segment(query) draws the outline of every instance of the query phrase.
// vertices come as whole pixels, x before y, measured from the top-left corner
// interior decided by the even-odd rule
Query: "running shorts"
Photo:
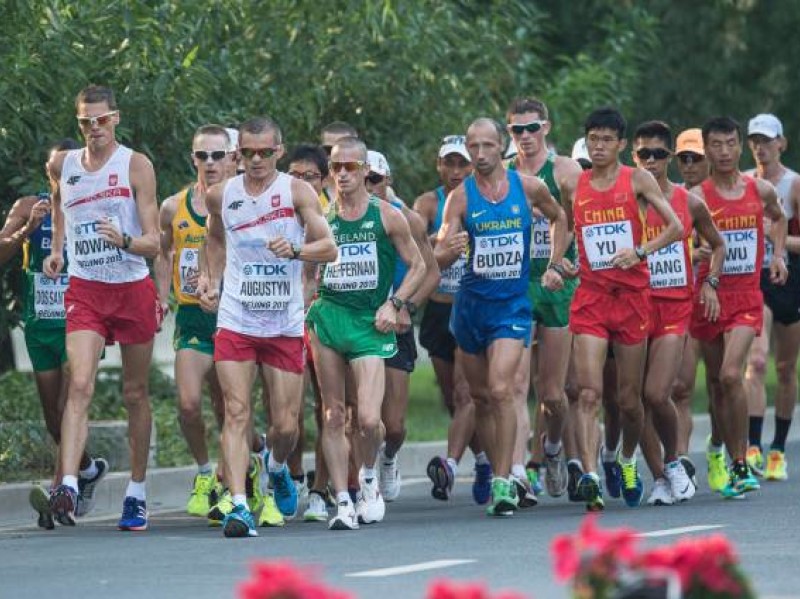
[[[450,328],[458,346],[464,351],[471,354],[478,354],[484,352],[492,342],[498,339],[521,339],[526,347],[530,346],[533,326],[531,305],[527,296],[506,300],[490,302],[461,291],[456,296],[451,315]]]
[[[375,312],[355,310],[324,299],[317,299],[309,308],[306,319],[309,329],[314,331],[320,342],[342,356],[348,361],[366,357],[390,358],[397,353],[397,340],[394,332],[382,333],[375,328]]]
[[[693,302],[690,300],[679,300],[652,298],[652,317],[651,328],[649,338],[654,339],[669,335],[685,336],[689,330],[693,308]]]
[[[298,374],[302,374],[305,366],[305,354],[302,337],[289,337],[285,336],[267,337],[257,337],[236,332],[227,329],[219,328],[214,338],[214,361],[251,362],[266,365],[287,372]]]
[[[772,311],[774,321],[784,325],[792,325],[800,320],[800,273],[795,272],[795,268],[789,267],[789,277],[785,285],[776,285],[770,282],[768,269],[762,269],[761,274],[760,285],[765,305]]]
[[[175,351],[190,349],[209,355],[214,355],[214,343],[213,339],[216,329],[217,319],[215,314],[206,313],[198,305],[181,305],[177,308],[173,345]]]
[[[41,372],[59,369],[67,361],[66,348],[66,330],[64,326],[58,327],[49,326],[45,327],[36,326],[36,322],[27,322],[24,331],[25,341],[28,353],[34,372]]]
[[[578,335],[589,335],[626,345],[635,345],[647,340],[651,327],[651,298],[649,289],[636,290],[618,289],[611,291],[602,291],[579,284],[571,305],[569,327],[572,333]]]
[[[752,290],[748,291],[717,291],[720,305],[720,315],[716,322],[709,322],[704,315],[704,305],[699,303],[699,294],[697,294],[694,302],[690,329],[691,335],[701,341],[712,341],[721,335],[737,327],[750,327],[756,331],[756,335],[760,334],[763,324],[763,296],[760,290]]]
[[[455,357],[456,342],[449,328],[450,318],[453,304],[429,300],[426,305],[421,323],[419,335],[420,345],[425,348],[431,357],[438,358],[450,363],[454,363]]]
[[[538,326],[549,328],[564,328],[569,326],[570,305],[574,296],[578,283],[577,279],[565,279],[563,288],[557,291],[548,290],[541,284],[541,280],[537,278],[529,283],[528,293],[532,303],[534,319]]]
[[[398,351],[395,355],[385,360],[385,367],[391,368],[409,373],[414,371],[415,362],[417,358],[417,348],[413,328],[405,333],[396,334],[397,346]]]

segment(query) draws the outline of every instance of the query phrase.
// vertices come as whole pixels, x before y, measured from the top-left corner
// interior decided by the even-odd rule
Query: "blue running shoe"
[[[269,472],[270,485],[274,490],[274,498],[279,510],[285,517],[290,518],[294,517],[298,508],[298,500],[297,489],[291,477],[287,467],[285,465],[279,472]]]
[[[148,525],[148,516],[146,506],[146,502],[131,496],[129,496],[124,499],[122,516],[118,524],[118,529],[126,531],[143,531],[147,529]]]
[[[223,533],[226,538],[258,537],[258,533],[256,528],[254,519],[252,514],[246,505],[236,505],[231,512],[226,515],[223,522]]]
[[[492,493],[492,480],[493,476],[492,471],[491,464],[488,463],[484,464],[475,464],[475,476],[472,487],[473,500],[481,506],[490,502]]]
[[[602,464],[605,476],[605,486],[610,496],[614,498],[619,498],[621,494],[622,482],[622,472],[619,464],[616,460],[608,462],[603,460]]]
[[[625,502],[628,507],[638,507],[642,502],[644,490],[642,481],[639,475],[636,462],[626,464],[619,464],[622,474],[622,495]]]
[[[586,473],[581,476],[577,484],[576,495],[586,502],[586,510],[592,512],[602,511],[604,508],[603,494],[598,475],[595,473]]]

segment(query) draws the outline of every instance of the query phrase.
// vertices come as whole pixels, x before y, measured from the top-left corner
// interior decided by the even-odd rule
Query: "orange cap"
[[[683,152],[690,152],[705,156],[704,145],[702,135],[702,130],[698,128],[692,128],[683,131],[677,136],[675,153],[679,154]]]

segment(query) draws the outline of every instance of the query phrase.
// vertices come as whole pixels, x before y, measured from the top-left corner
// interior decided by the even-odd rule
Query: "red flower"
[[[528,599],[523,595],[509,591],[503,591],[493,596],[482,583],[458,583],[448,580],[438,580],[429,585],[425,599]]]
[[[253,578],[239,585],[238,592],[239,599],[352,599],[352,596],[347,593],[326,587],[316,581],[316,577],[311,569],[300,569],[288,562],[256,562],[252,567]]]

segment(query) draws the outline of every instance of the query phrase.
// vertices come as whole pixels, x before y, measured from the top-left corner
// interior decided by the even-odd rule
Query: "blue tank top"
[[[444,192],[444,188],[440,185],[435,191],[438,200],[437,209],[434,221],[429,224],[428,231],[429,234],[437,233],[441,227],[444,207],[446,201],[446,197]]]
[[[509,191],[506,197],[499,203],[488,202],[480,193],[473,175],[465,179],[466,203],[465,228],[469,235],[467,266],[460,289],[469,294],[488,300],[502,300],[526,296],[528,285],[530,262],[530,242],[532,221],[531,212],[518,173],[508,170]]]
[[[396,292],[402,283],[407,273],[408,267],[399,254],[396,253],[395,268],[393,279],[393,292]],[[395,198],[395,199],[390,200],[390,204],[396,208],[402,213],[403,202]]]

